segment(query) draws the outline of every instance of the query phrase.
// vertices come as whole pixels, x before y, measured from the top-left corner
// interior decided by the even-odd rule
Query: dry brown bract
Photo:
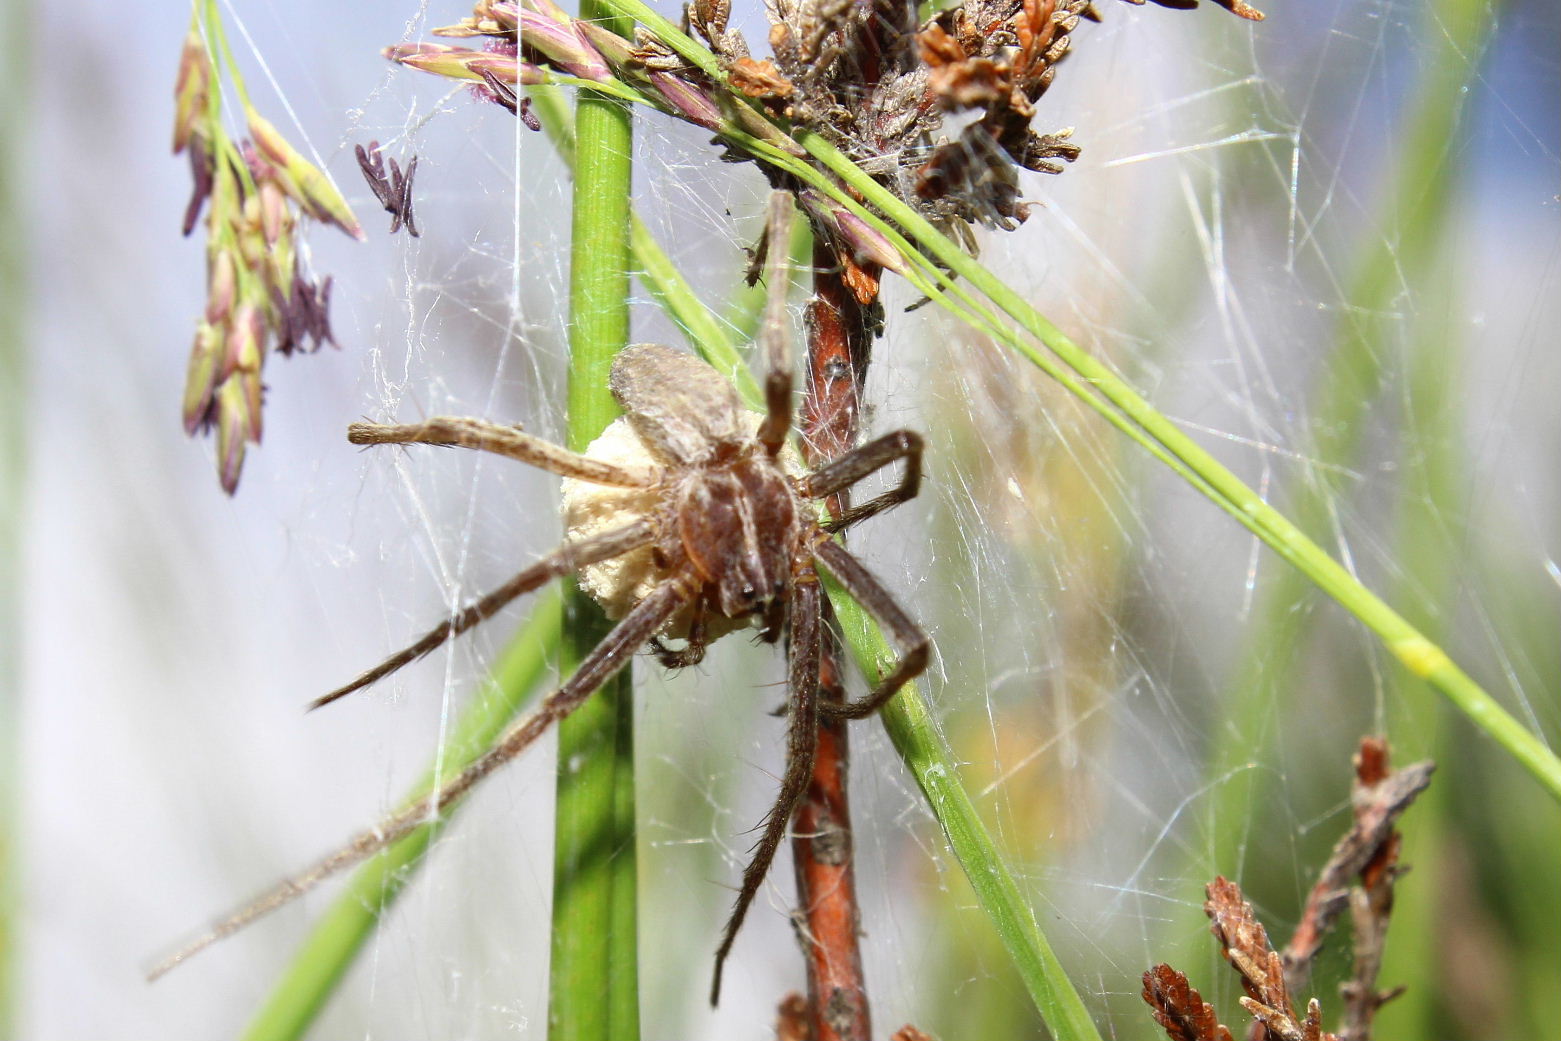
[[[705,363],[668,347],[646,344],[629,347],[614,362],[609,387],[626,414],[600,441],[638,444],[628,455],[577,454],[509,427],[475,419],[442,417],[411,425],[352,424],[348,437],[354,444],[428,444],[461,446],[507,456],[619,496],[612,507],[620,522],[597,530],[602,513],[584,508],[565,544],[358,678],[314,702],[317,707],[370,685],[497,613],[512,600],[558,576],[618,561],[628,565],[596,578],[596,593],[623,617],[564,684],[477,760],[430,797],[396,813],[295,878],[285,880],[153,970],[154,976],[424,824],[584,702],[649,642],[661,662],[673,668],[698,662],[716,632],[711,622],[756,622],[767,642],[790,636],[787,763],[779,795],[766,821],[718,950],[711,1002],[718,996],[722,966],[811,772],[819,715],[856,720],[874,712],[927,665],[930,640],[863,565],[832,537],[836,532],[914,497],[920,480],[921,439],[909,430],[887,434],[810,473],[791,474],[782,459],[791,423],[792,365],[784,323],[785,252],[773,250],[768,268],[771,301],[761,337],[766,413],[758,418],[744,411],[731,384]],[[819,566],[873,614],[902,655],[869,695],[844,705],[820,705],[818,695],[823,602]],[[897,461],[905,463],[898,485],[823,525],[814,505]],[[789,227],[789,198],[777,192],[771,211],[771,227]],[[672,651],[657,639],[673,625],[687,645]]]
[[[1215,1011],[1190,984],[1185,975],[1165,964],[1161,964],[1143,973],[1142,999],[1152,1007],[1155,1020],[1165,1029],[1170,1041],[1233,1041],[1229,1029],[1219,1022]]]
[[[1211,921],[1211,930],[1220,943],[1225,957],[1240,975],[1247,994],[1240,1002],[1267,1030],[1263,1037],[1283,1041],[1337,1041],[1337,1036],[1321,1031],[1319,1003],[1314,999],[1309,1003],[1305,1019],[1297,1021],[1285,980],[1283,958],[1270,947],[1265,929],[1255,916],[1237,884],[1218,876],[1207,888],[1205,910]]]
[[[378,141],[371,141],[366,149],[361,143],[354,148],[360,170],[376,198],[392,219],[389,233],[394,234],[404,226],[411,237],[419,237],[413,209],[413,185],[418,159],[414,154],[403,171],[394,158],[390,158],[388,174]]]
[[[1369,1041],[1375,1011],[1401,991],[1378,992],[1376,985],[1393,898],[1393,883],[1403,870],[1397,860],[1401,840],[1394,823],[1429,782],[1434,765],[1424,761],[1395,772],[1389,769],[1388,745],[1382,738],[1366,737],[1355,758],[1355,781],[1352,791],[1354,825],[1338,844],[1309,896],[1301,922],[1282,956],[1273,947],[1237,884],[1218,876],[1207,888],[1206,912],[1225,957],[1241,976],[1246,994],[1240,1002],[1255,1019],[1249,1041]],[[1324,938],[1345,905],[1351,908],[1355,940],[1352,978],[1340,986],[1344,1001],[1343,1025],[1337,1035],[1322,1030],[1319,1001],[1309,1001],[1304,1019],[1296,1016],[1290,995],[1304,988]],[[1142,996],[1172,1041],[1228,1041],[1230,1034],[1183,974],[1162,963],[1145,972]]]
[[[1309,895],[1303,917],[1284,953],[1286,980],[1292,991],[1303,987],[1325,936],[1344,907],[1350,908],[1354,939],[1352,978],[1340,987],[1345,1009],[1339,1035],[1343,1041],[1364,1041],[1370,1036],[1371,1024],[1379,1007],[1403,991],[1401,987],[1379,992],[1376,986],[1393,902],[1394,883],[1405,870],[1397,861],[1402,839],[1395,824],[1417,796],[1428,787],[1435,765],[1426,760],[1395,771],[1390,768],[1388,744],[1380,737],[1363,738],[1354,760],[1356,775],[1351,798],[1354,821],[1351,830],[1339,841]]]

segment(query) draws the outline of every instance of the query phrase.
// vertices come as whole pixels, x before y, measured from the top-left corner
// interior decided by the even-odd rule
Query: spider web
[[[264,0],[233,10],[257,102],[328,165],[372,234],[363,247],[315,231],[310,263],[337,278],[334,320],[343,351],[269,363],[266,437],[232,502],[217,494],[203,446],[180,441],[173,419],[201,252],[172,238],[186,183],[141,146],[162,140],[179,12],[115,13],[69,28],[69,68],[40,99],[38,195],[61,224],[40,242],[25,718],[28,762],[24,1027],[37,1037],[230,1034],[267,993],[302,935],[336,893],[329,885],[146,989],[138,973],[159,944],[313,859],[399,800],[526,612],[524,604],[367,693],[306,719],[299,707],[536,557],[560,537],[553,478],[477,453],[349,449],[347,421],[475,414],[560,436],[566,352],[569,175],[545,139],[435,79],[385,67],[376,50],[462,16],[460,5],[373,10]],[[1207,4],[1192,13],[1103,3],[1042,103],[1037,130],[1073,125],[1084,155],[1060,177],[1023,176],[1033,216],[1014,234],[982,233],[982,260],[1281,509],[1317,493],[1311,535],[1438,637],[1524,722],[1557,733],[1558,386],[1557,13],[1540,0],[1507,5],[1441,160],[1459,168],[1446,248],[1427,269],[1403,246],[1418,201],[1387,185],[1412,136],[1411,93],[1440,51],[1439,25],[1405,2],[1271,7],[1255,28]],[[1523,960],[1557,955],[1523,930],[1556,907],[1524,878],[1555,876],[1556,816],[1527,778],[1426,691],[1408,686],[1371,636],[1199,496],[1018,359],[970,332],[889,277],[863,436],[908,426],[928,438],[928,478],[919,499],[853,532],[852,546],[934,636],[938,652],[924,684],[967,785],[1049,937],[1107,1036],[1152,1037],[1138,975],[1157,960],[1181,967],[1234,1027],[1244,1021],[1198,908],[1214,874],[1240,878],[1274,935],[1287,936],[1315,872],[1348,822],[1349,757],[1359,736],[1385,728],[1401,759],[1438,755],[1437,845],[1411,835],[1397,929],[1487,959],[1486,975],[1445,957],[1416,987],[1435,987],[1450,1037],[1504,1001],[1513,1024],[1547,1007],[1518,982]],[[703,1008],[710,953],[782,764],[780,654],[733,637],[675,678],[637,659],[644,1036],[764,1036],[780,997],[804,983],[790,924],[792,874],[783,853],[735,948],[721,1009]],[[316,1025],[317,1036],[544,1036],[554,760],[550,741],[484,784],[448,831]],[[868,985],[878,1034],[912,1021],[946,1038],[1035,1035],[1035,1015],[919,794],[875,721],[853,728],[852,797]],[[635,173],[638,211],[705,302],[726,310],[758,231],[765,186],[752,166],[720,164],[706,133],[640,112]],[[1357,320],[1361,259],[1377,251],[1389,272],[1368,353],[1383,382],[1345,455],[1316,403],[1339,332]],[[374,139],[402,162],[416,152],[419,239],[391,238],[351,163],[351,144]],[[648,298],[635,298],[635,339],[684,342]],[[1325,1011],[1348,964],[1336,956],[1318,970]],[[64,19],[46,9],[44,34],[66,39]],[[1422,964],[1401,952],[1385,985]],[[1428,378],[1425,351],[1444,351],[1445,368]]]

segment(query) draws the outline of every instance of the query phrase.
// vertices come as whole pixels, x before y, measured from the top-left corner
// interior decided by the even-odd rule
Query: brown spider
[[[285,880],[152,969],[154,979],[197,952],[425,824],[579,706],[648,643],[664,666],[679,667],[699,662],[709,641],[754,621],[766,642],[789,636],[787,764],[777,800],[767,817],[718,949],[711,998],[719,996],[722,966],[810,776],[820,713],[853,720],[871,714],[926,667],[930,640],[867,569],[831,536],[917,494],[922,440],[910,430],[887,434],[811,472],[802,472],[788,446],[793,376],[784,320],[784,250],[770,250],[770,302],[760,340],[766,368],[764,416],[745,412],[731,383],[703,361],[665,346],[639,343],[618,354],[611,371],[609,388],[625,413],[582,455],[508,427],[477,419],[440,417],[412,425],[351,424],[348,440],[361,445],[422,443],[468,447],[507,456],[563,476],[568,536],[560,547],[350,683],[314,701],[315,708],[368,686],[492,616],[515,598],[572,571],[618,622],[562,686],[505,733],[493,747],[429,797],[386,818],[296,877]],[[874,615],[902,656],[869,695],[844,705],[821,704],[818,697],[823,602],[819,565]],[[897,486],[825,523],[815,506],[899,459],[906,465]],[[769,228],[789,227],[789,198],[777,194]],[[685,646],[673,651],[660,642],[668,634],[685,638]]]

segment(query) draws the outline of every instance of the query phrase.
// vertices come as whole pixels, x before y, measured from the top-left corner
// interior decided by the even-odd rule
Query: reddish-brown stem
[[[808,972],[807,1017],[812,1041],[867,1041],[872,1033],[858,937],[860,916],[855,893],[853,845],[847,793],[848,750],[845,721],[821,720],[812,778],[793,818],[793,852],[799,903],[799,926]],[[814,294],[807,311],[808,365],[802,416],[802,432],[809,465],[815,467],[846,452],[854,443],[861,385],[872,335],[870,317],[844,282],[835,253],[821,242],[814,247]],[[827,640],[821,660],[821,700],[844,703],[837,646]],[[843,495],[830,497],[827,508],[838,518],[846,507]]]
[[[813,251],[814,292],[806,311],[808,350],[807,380],[802,408],[802,432],[810,467],[833,460],[854,446],[861,389],[870,353],[872,334],[869,312],[848,286],[835,252],[824,242],[816,240]],[[843,497],[835,496],[828,503],[831,513],[838,516],[844,511]]]
[[[870,1036],[870,1019],[858,941],[859,912],[855,898],[854,861],[846,780],[848,766],[847,721],[826,719],[820,722],[813,775],[793,819],[793,855],[802,914],[802,934],[808,978],[808,1013],[813,1041],[866,1041]],[[832,655],[821,661],[821,699],[844,700]]]

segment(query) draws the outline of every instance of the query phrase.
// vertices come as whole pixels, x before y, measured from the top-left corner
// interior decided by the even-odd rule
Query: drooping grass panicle
[[[223,43],[220,17],[213,6],[197,2],[182,47],[175,87],[174,153],[188,153],[194,189],[182,223],[186,236],[193,232],[204,209],[207,250],[207,303],[194,336],[182,405],[183,425],[190,435],[216,430],[218,481],[229,495],[237,489],[248,444],[260,443],[263,432],[264,365],[269,353],[311,352],[334,340],[328,318],[331,279],[313,276],[300,255],[301,217],[334,226],[355,239],[365,236],[348,204],[323,171],[309,161],[249,102],[240,73]],[[234,140],[222,121],[221,104],[223,73],[242,101],[247,139]]]

